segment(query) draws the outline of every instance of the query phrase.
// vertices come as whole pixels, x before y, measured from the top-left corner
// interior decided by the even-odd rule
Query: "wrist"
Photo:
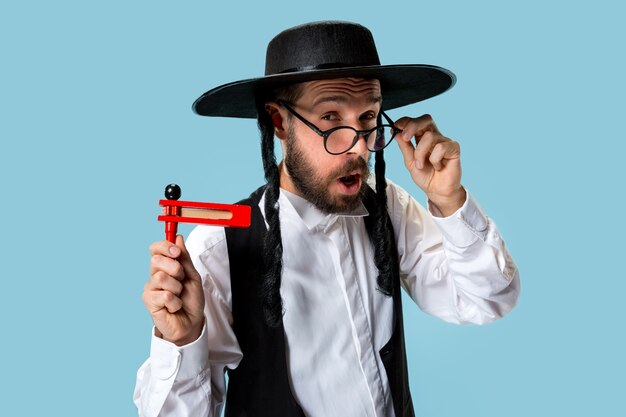
[[[452,193],[447,195],[442,195],[428,194],[427,196],[429,200],[439,211],[443,217],[447,217],[453,214],[462,207],[466,200],[467,196],[465,189],[461,186]]]
[[[202,333],[204,326],[204,319],[200,325],[194,328],[184,335],[177,337],[166,336],[155,327],[155,336],[160,338],[175,345],[180,347],[191,343],[195,341],[199,338]]]
[[[202,328],[200,328],[196,331],[194,330],[184,337],[178,339],[170,340],[166,338],[163,339],[166,340],[174,344],[179,347],[187,345],[197,340],[200,336],[202,332]]]

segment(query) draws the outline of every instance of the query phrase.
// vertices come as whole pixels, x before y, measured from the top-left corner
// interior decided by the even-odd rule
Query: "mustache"
[[[369,167],[367,162],[361,157],[358,157],[353,159],[348,160],[343,166],[333,171],[329,176],[333,180],[337,178],[346,176],[350,174],[355,171],[361,175],[362,177],[366,177],[369,173]]]

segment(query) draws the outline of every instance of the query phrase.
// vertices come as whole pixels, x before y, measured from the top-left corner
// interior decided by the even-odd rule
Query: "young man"
[[[266,184],[243,201],[253,207],[252,227],[245,230],[197,227],[184,244],[180,235],[175,245],[163,240],[152,245],[151,274],[142,297],[155,323],[150,357],[138,372],[135,400],[141,416],[219,416],[226,401],[226,416],[414,416],[406,365],[400,287],[404,288],[423,311],[454,323],[485,323],[501,317],[515,306],[519,290],[519,274],[495,227],[461,185],[460,144],[443,136],[429,115],[392,121],[382,111],[429,98],[451,87],[455,77],[447,70],[425,65],[380,65],[371,33],[362,26],[343,22],[318,22],[289,29],[276,36],[268,46],[265,77],[223,85],[204,94],[193,105],[197,114],[259,118]],[[427,194],[430,214],[403,189],[385,180],[383,150],[395,138],[413,181]],[[285,159],[276,166],[273,148],[274,135],[280,139]],[[375,154],[375,175],[370,176],[368,164],[371,153]],[[230,373],[227,394],[224,372]]]

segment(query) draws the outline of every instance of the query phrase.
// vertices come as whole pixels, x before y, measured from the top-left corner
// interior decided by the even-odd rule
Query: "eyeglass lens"
[[[386,147],[392,138],[394,130],[392,126],[388,125],[381,125],[373,129],[359,134],[353,129],[349,127],[343,127],[333,131],[326,137],[326,147],[328,152],[334,154],[339,154],[347,151],[353,147],[359,139],[360,135],[364,138],[367,144],[367,148],[371,151],[378,151]]]

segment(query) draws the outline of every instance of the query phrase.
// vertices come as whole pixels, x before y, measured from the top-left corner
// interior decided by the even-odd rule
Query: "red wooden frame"
[[[158,220],[166,222],[166,238],[171,242],[175,242],[177,227],[177,223],[184,223],[205,224],[228,227],[234,227],[245,228],[250,226],[251,210],[251,206],[226,204],[170,200],[159,200],[159,205],[164,207],[164,215],[158,216]],[[229,219],[212,219],[193,217],[188,217],[179,215],[183,208],[201,209],[225,211],[229,212],[233,216]]]

